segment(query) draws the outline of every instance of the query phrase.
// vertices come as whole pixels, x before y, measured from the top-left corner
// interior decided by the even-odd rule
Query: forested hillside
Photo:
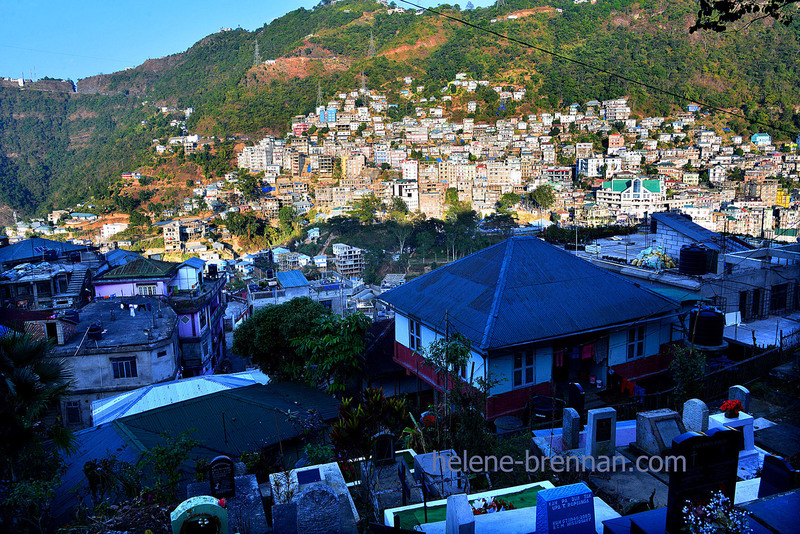
[[[191,132],[224,137],[233,134],[257,135],[284,132],[292,115],[311,112],[316,101],[318,84],[326,99],[340,90],[359,86],[362,71],[370,88],[379,88],[396,102],[405,76],[414,76],[416,85],[424,85],[423,97],[436,94],[459,71],[476,77],[525,86],[528,91],[525,104],[476,117],[480,121],[527,110],[554,109],[575,102],[629,96],[636,114],[663,114],[687,103],[585,66],[578,65],[431,14],[387,13],[387,9],[369,0],[347,0],[328,6],[295,10],[253,32],[242,30],[224,31],[208,36],[184,52],[148,62],[134,69],[78,81],[79,91],[97,93],[72,95],[0,88],[0,202],[29,214],[73,202],[103,188],[110,178],[147,160],[151,139],[167,134],[166,124],[143,101],[195,108],[187,126]],[[453,16],[607,70],[716,106],[742,109],[748,116],[790,130],[799,130],[797,111],[800,95],[800,20],[786,26],[765,19],[740,32],[688,34],[697,8],[690,1],[620,0],[575,4],[568,0],[508,0],[505,6],[463,11],[443,5],[439,8]],[[752,126],[736,119],[728,127],[745,134]],[[368,57],[370,35],[375,41],[376,56]],[[275,65],[264,65],[266,59],[276,59]],[[780,139],[787,133],[771,131]],[[260,62],[255,62],[257,41]]]

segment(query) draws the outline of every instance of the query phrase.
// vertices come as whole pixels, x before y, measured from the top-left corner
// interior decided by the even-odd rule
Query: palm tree
[[[49,426],[43,420],[48,411],[59,406],[70,386],[72,375],[64,359],[49,357],[50,345],[47,340],[33,337],[27,334],[10,333],[0,337],[0,434],[3,438],[0,442],[0,455],[7,460],[11,476],[15,479],[17,471],[15,465],[22,452],[34,443],[46,439],[51,439],[56,448],[65,451],[74,449],[73,434],[58,424]]]

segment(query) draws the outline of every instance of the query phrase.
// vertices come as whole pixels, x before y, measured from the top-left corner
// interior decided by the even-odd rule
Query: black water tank
[[[97,324],[93,324],[89,327],[87,337],[92,340],[100,340],[102,337],[102,327]]]
[[[690,275],[702,275],[708,273],[707,264],[708,252],[706,248],[698,245],[693,244],[682,247],[680,252],[679,269],[679,273]]]
[[[44,255],[43,257],[44,261],[54,261],[58,259],[58,252],[55,250],[49,249],[44,251]]]
[[[715,308],[705,307],[696,308],[690,313],[689,334],[694,337],[694,345],[708,346],[712,347],[722,345],[725,322],[724,314]]]
[[[275,273],[273,269],[267,269],[266,272],[266,279],[271,279],[275,278]]]
[[[218,271],[217,264],[209,264],[208,267],[208,275],[209,279],[215,280],[216,279],[218,275]]]

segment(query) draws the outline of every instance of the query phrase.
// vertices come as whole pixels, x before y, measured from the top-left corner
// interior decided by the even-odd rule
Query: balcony
[[[186,313],[196,311],[207,305],[214,295],[220,293],[225,283],[225,279],[221,278],[217,280],[207,280],[198,288],[191,290],[175,290],[168,298],[169,303],[174,310],[179,313]]]

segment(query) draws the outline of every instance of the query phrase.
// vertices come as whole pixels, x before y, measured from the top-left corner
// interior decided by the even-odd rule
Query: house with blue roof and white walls
[[[490,388],[486,411],[489,421],[505,415],[520,416],[534,395],[551,395],[569,382],[580,382],[584,387],[605,388],[613,374],[633,366],[639,371],[663,369],[666,346],[680,338],[677,329],[679,304],[606,271],[532,236],[520,236],[511,238],[419,277],[381,295],[380,299],[395,310],[394,361],[426,383],[441,391],[445,386],[443,377],[425,364],[422,354],[433,341],[456,332],[468,338],[471,348],[470,362],[461,373],[463,381],[475,385],[477,378],[501,380]]]

